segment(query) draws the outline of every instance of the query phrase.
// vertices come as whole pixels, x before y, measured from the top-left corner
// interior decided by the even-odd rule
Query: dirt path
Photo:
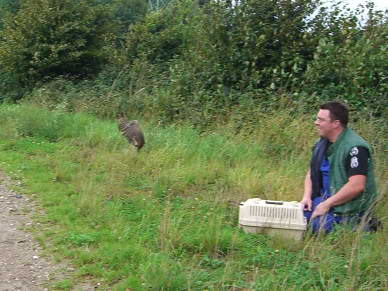
[[[24,290],[28,291],[43,290],[52,290],[53,281],[62,279],[66,277],[65,273],[71,272],[71,269],[64,264],[55,264],[42,256],[42,250],[30,233],[22,230],[22,229],[32,225],[34,223],[30,216],[36,211],[37,207],[33,201],[24,195],[19,194],[9,189],[11,183],[20,183],[13,181],[0,171],[0,291],[11,290]],[[72,290],[96,290],[91,286],[81,286]]]

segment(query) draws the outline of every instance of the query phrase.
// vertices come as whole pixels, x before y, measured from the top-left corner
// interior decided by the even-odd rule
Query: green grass
[[[378,233],[368,234],[343,230],[322,238],[307,238],[302,244],[267,236],[246,234],[238,229],[238,202],[254,197],[281,200],[300,200],[303,190],[303,181],[312,145],[315,138],[310,117],[292,115],[286,110],[275,115],[263,116],[262,121],[249,131],[236,134],[232,123],[216,128],[210,132],[202,133],[188,125],[175,125],[161,126],[151,121],[142,123],[146,136],[146,146],[138,155],[120,135],[114,122],[107,120],[103,121],[82,113],[72,114],[24,105],[1,105],[0,110],[0,168],[16,179],[21,179],[23,185],[17,190],[35,196],[46,214],[35,218],[42,224],[34,230],[40,242],[57,260],[70,259],[77,269],[75,277],[55,283],[54,289],[71,289],[79,280],[99,281],[104,289],[123,290],[375,290],[388,288],[386,272],[387,228]],[[386,222],[387,160],[384,150],[387,129],[385,123],[375,120],[353,124],[374,146],[378,180],[382,197],[377,210],[380,219]]]

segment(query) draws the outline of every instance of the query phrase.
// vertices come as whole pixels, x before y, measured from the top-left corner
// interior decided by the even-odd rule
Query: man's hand
[[[329,212],[330,208],[331,208],[329,204],[329,203],[326,202],[328,201],[324,201],[317,205],[317,206],[312,214],[311,219],[311,220],[315,218],[315,217],[322,216]]]
[[[349,178],[349,180],[338,192],[319,204],[318,205],[312,214],[311,219],[314,219],[315,217],[325,215],[332,207],[343,204],[353,199],[359,195],[364,191],[366,183],[366,175],[354,175]]]
[[[312,209],[312,199],[310,198],[304,198],[299,202],[303,205],[303,209],[306,210],[311,211]]]

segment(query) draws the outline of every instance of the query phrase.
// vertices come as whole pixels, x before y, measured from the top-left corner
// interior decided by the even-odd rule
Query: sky
[[[372,0],[374,1],[371,1],[375,3],[375,7],[379,10],[383,10],[388,9],[388,0]],[[346,3],[351,8],[355,8],[360,4],[364,4],[368,2],[369,1],[363,0],[342,0],[342,2]]]

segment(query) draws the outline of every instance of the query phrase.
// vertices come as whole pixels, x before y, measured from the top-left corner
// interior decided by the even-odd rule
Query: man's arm
[[[317,206],[310,219],[326,214],[332,207],[343,204],[353,199],[359,195],[364,191],[366,184],[366,175],[354,175],[350,177],[348,181],[337,193],[321,203]]]
[[[368,162],[370,154],[367,148],[361,147],[353,147],[350,152],[345,162],[345,166],[347,170],[349,176],[348,181],[340,190],[325,201],[319,204],[313,213],[311,219],[318,216],[326,214],[330,209],[335,206],[340,205],[352,200],[363,192],[366,186],[367,173],[368,167]]]
[[[311,200],[312,192],[312,183],[311,179],[310,170],[309,168],[305,177],[304,186],[304,194],[302,199],[301,202],[304,208],[304,210],[308,210],[311,211],[312,203],[312,198]]]

